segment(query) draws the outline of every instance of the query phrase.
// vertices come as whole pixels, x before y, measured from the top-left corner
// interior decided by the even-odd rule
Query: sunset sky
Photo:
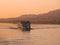
[[[52,10],[60,9],[60,0],[0,0],[0,18],[7,18],[16,17],[20,16],[24,14],[36,14],[45,13]]]

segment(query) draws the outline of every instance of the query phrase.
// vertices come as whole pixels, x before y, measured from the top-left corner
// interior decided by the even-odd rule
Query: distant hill
[[[56,10],[54,10],[47,13],[41,14],[35,15],[37,14],[26,14],[16,18],[12,18],[4,19],[0,19],[0,22],[9,22],[14,23],[15,22],[16,23],[20,21],[20,20],[29,21],[32,23],[36,23],[49,24],[60,24],[60,9]]]
[[[23,20],[27,20],[31,22],[32,23],[56,23],[60,24],[60,9],[52,11],[51,11],[47,13],[44,14],[32,15],[31,14],[27,15],[20,16],[19,19]]]

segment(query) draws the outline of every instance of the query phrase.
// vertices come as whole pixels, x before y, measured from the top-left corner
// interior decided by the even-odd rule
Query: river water
[[[32,27],[31,31],[22,31],[22,29],[12,29],[9,27],[17,27],[17,24],[1,23],[0,24],[0,45],[60,45],[60,25],[48,24],[31,24],[31,29]]]

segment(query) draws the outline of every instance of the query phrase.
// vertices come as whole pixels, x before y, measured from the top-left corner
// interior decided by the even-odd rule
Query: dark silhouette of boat
[[[31,28],[30,23],[29,21],[22,21],[20,22],[22,23],[18,24],[18,28],[22,28],[23,31],[30,31]]]
[[[30,31],[31,30],[31,26],[29,21],[22,21],[18,23],[18,27],[8,27],[11,29],[22,29],[22,31]]]

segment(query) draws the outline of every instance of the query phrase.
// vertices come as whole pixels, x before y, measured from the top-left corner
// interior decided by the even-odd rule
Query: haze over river
[[[60,25],[48,24],[31,24],[31,28],[32,28],[30,32],[28,31],[22,31],[22,29],[10,29],[10,27],[17,27],[17,24],[4,23],[0,23],[0,45],[60,45]]]

